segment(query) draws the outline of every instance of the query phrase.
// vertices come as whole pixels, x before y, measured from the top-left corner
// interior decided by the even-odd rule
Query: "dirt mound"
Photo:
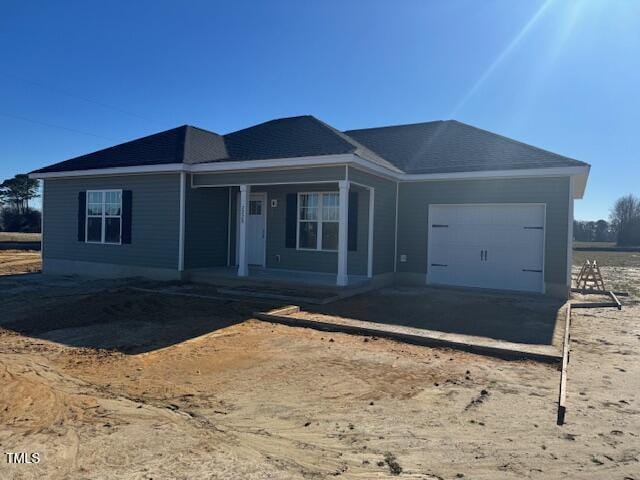
[[[64,302],[52,303],[37,309],[25,309],[23,313],[5,321],[0,320],[0,327],[26,335],[36,337],[79,348],[85,347],[112,350],[130,354],[140,353],[172,345],[249,319],[256,306],[242,302],[213,302],[200,299],[139,292],[125,288],[115,288],[107,291],[70,297]]]

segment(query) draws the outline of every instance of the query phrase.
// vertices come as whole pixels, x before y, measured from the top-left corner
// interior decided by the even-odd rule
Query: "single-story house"
[[[38,169],[29,175],[43,181],[43,269],[45,273],[109,276],[141,276],[164,279],[193,279],[209,271],[243,277],[274,272],[274,278],[304,279],[303,272],[341,286],[364,282],[404,282],[525,291],[567,296],[570,284],[573,202],[584,195],[590,165],[453,120],[352,130],[342,132],[310,115],[274,120],[224,135],[186,125]]]

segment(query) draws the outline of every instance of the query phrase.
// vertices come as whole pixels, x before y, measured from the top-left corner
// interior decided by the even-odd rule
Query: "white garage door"
[[[543,274],[545,209],[544,205],[533,204],[529,205],[431,205],[429,209],[429,233],[427,283],[436,284],[538,292],[544,292]]]

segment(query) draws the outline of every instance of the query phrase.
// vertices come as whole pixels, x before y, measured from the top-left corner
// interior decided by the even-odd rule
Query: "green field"
[[[627,267],[640,268],[640,252],[595,251],[573,251],[573,265],[581,266],[586,260],[596,260],[600,266],[613,267]]]
[[[573,241],[574,248],[609,248],[616,249],[616,242],[591,242]]]
[[[0,242],[14,243],[19,242],[39,242],[41,239],[41,233],[30,233],[8,232],[0,232]]]

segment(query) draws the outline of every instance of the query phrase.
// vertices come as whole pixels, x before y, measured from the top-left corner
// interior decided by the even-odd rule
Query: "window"
[[[262,214],[262,200],[250,200],[249,205],[249,215],[256,215],[258,216]]]
[[[122,192],[119,190],[106,190],[104,191],[87,191],[86,240],[87,243],[96,243],[121,244],[122,216]]]
[[[339,209],[339,194],[336,192],[325,192],[321,193],[300,193],[298,197],[298,249],[324,250],[335,251],[338,247]]]

